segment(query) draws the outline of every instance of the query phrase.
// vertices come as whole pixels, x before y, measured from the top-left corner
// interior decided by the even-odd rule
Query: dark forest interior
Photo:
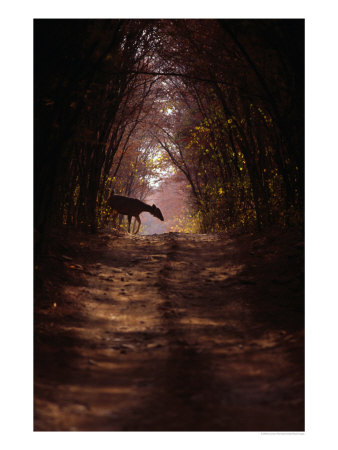
[[[34,21],[34,359],[35,430],[176,431],[304,431],[304,21],[299,19],[195,20],[167,19],[57,20],[38,19]],[[111,195],[130,197],[155,206],[143,211],[139,236],[127,232],[127,219],[113,214]]]
[[[34,110],[35,140],[35,225],[38,243],[45,238],[52,227],[59,226],[96,230],[105,225],[107,199],[112,192],[144,200],[158,182],[184,183],[189,210],[197,232],[227,231],[232,228],[257,229],[274,224],[281,226],[302,224],[304,197],[304,24],[302,20],[78,20],[36,20],[34,30],[34,76],[35,95]]]

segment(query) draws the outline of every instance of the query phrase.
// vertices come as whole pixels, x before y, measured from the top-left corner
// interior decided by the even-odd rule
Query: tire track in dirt
[[[172,233],[165,237],[168,243],[167,258],[159,272],[159,292],[162,299],[159,306],[166,335],[168,352],[165,361],[159,361],[151,395],[136,415],[139,420],[129,423],[128,430],[211,431],[230,430],[234,431],[253,430],[302,429],[302,369],[297,367],[296,380],[290,379],[289,371],[294,364],[289,358],[290,350],[283,340],[285,330],[266,330],[266,322],[260,323],[253,311],[253,304],[260,292],[261,286],[248,264],[245,264],[234,240],[225,240],[209,235],[181,235]],[[298,416],[294,420],[292,408],[298,409]],[[294,357],[299,353],[296,343]]]
[[[81,278],[63,285],[61,305],[44,312],[39,320],[35,381],[35,430],[189,431],[302,430],[303,391],[301,313],[295,318],[295,305],[290,296],[287,302],[283,301],[286,290],[281,290],[280,300],[271,302],[271,297],[276,295],[274,279],[260,278],[265,262],[258,251],[250,255],[251,243],[212,235],[189,235],[170,233],[166,235],[113,237],[108,234],[102,245],[102,238],[87,245],[70,265],[78,268]]]
[[[200,268],[193,260],[193,254],[189,253],[188,261],[183,259],[182,250],[182,243],[178,234],[170,233],[167,237],[167,257],[158,272],[158,283],[159,295],[162,300],[158,306],[162,319],[163,327],[166,331],[167,348],[168,352],[164,361],[158,361],[156,381],[153,386],[152,394],[139,411],[134,413],[141,421],[131,422],[128,429],[132,430],[167,431],[198,431],[224,428],[223,418],[221,418],[217,398],[217,386],[213,379],[210,355],[206,352],[201,351],[200,344],[189,323],[189,305],[184,304],[184,299],[193,299],[199,280],[193,278],[200,272]],[[211,424],[210,417],[217,417],[216,423]]]

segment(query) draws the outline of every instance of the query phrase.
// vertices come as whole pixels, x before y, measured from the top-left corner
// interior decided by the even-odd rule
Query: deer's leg
[[[133,234],[137,234],[139,230],[141,223],[140,217],[138,216],[139,215],[135,216],[135,221],[139,222],[138,223],[138,227],[135,233]],[[135,223],[134,224],[135,226]]]
[[[132,216],[128,215],[128,233],[130,233],[130,228]]]

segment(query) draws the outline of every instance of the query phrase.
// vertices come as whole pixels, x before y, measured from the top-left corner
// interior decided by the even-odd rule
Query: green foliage
[[[209,110],[209,114],[192,128],[179,130],[176,136],[184,136],[184,146],[180,148],[192,179],[186,188],[191,191],[192,206],[186,220],[182,217],[174,230],[189,231],[216,232],[238,228],[247,230],[273,223],[285,226],[290,218],[291,210],[285,207],[285,184],[276,157],[276,150],[270,145],[270,140],[259,135],[263,121],[265,134],[274,128],[272,119],[262,107],[251,104],[249,113],[246,117],[226,116],[219,107]],[[292,214],[295,222],[295,214]]]

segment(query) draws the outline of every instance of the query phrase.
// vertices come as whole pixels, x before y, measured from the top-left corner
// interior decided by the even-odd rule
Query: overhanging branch
[[[177,72],[162,72],[144,71],[140,71],[134,70],[136,71],[128,71],[116,72],[113,74],[130,74],[141,75],[160,76],[164,76],[168,77],[168,76],[185,78],[196,81],[207,82],[213,84],[217,83],[229,86],[233,86],[233,83],[230,83],[213,79],[193,76],[192,75],[184,74]]]

